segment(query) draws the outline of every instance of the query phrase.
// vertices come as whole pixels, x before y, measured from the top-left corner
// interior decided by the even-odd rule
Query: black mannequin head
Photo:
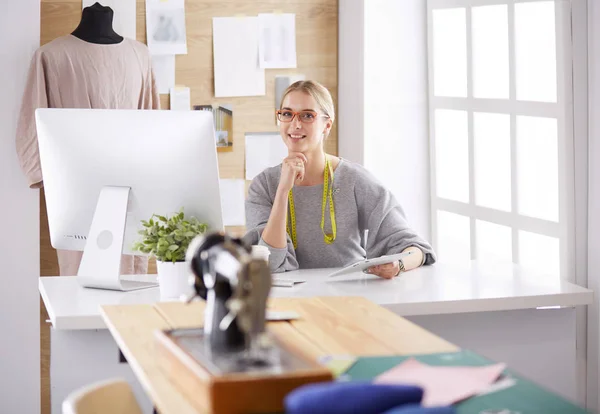
[[[109,7],[105,7],[97,2],[83,9],[80,23],[76,29],[71,34],[83,40],[91,43],[106,44],[111,44],[120,43],[124,38],[114,31],[112,26],[113,18],[113,10]]]

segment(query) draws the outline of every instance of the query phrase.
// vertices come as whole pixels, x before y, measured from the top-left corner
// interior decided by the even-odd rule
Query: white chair
[[[129,385],[126,381],[119,379],[109,379],[83,387],[73,392],[63,401],[62,408],[63,414],[143,414]]]

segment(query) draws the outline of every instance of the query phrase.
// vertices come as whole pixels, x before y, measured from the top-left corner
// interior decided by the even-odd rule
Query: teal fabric
[[[506,370],[503,374],[515,378],[516,384],[503,390],[480,396],[473,397],[455,405],[457,414],[527,414],[531,413],[550,414],[579,414],[588,413],[584,409],[538,386],[532,382],[520,377],[510,370]],[[352,365],[340,379],[348,381],[358,381],[371,380],[380,374],[404,361],[411,356],[387,356],[383,357],[361,357]],[[463,350],[458,352],[426,355],[418,355],[412,356],[423,363],[436,366],[481,366],[495,363],[486,359],[475,353],[467,350]]]

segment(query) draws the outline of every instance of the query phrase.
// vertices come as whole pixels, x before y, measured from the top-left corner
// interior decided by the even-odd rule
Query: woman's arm
[[[355,193],[359,214],[359,222],[360,230],[369,229],[369,237],[366,248],[368,257],[373,258],[412,250],[415,252],[402,260],[406,271],[411,270],[425,264],[433,264],[435,260],[435,254],[429,243],[419,236],[409,225],[403,210],[392,194],[367,171],[363,170],[358,177],[355,187]],[[398,262],[387,265],[371,268],[371,273],[388,278],[397,275],[400,268]]]
[[[286,248],[287,242],[286,223],[288,206],[287,203],[287,194],[280,191],[278,191],[275,197],[268,221],[262,233],[262,237],[263,241],[274,248],[281,249]]]
[[[423,264],[424,260],[424,256],[423,251],[419,248],[415,246],[411,246],[403,250],[403,252],[412,251],[412,254],[402,259],[405,268],[405,272],[419,267]]]
[[[286,224],[287,200],[282,195],[278,201],[278,195],[272,196],[269,190],[273,185],[277,185],[275,179],[264,172],[255,178],[249,188],[246,203],[246,222],[247,232],[244,238],[249,244],[266,246],[270,250],[269,262],[270,268],[273,273],[299,269],[292,243],[286,233]],[[283,237],[284,243],[278,243],[277,237]],[[283,223],[277,222],[283,218]]]
[[[262,234],[262,238],[266,243],[275,248],[285,248],[287,243],[286,226],[288,204],[287,206],[289,192],[293,187],[296,180],[301,181],[304,177],[307,159],[305,154],[292,152],[282,161],[281,172],[276,194],[267,224]]]
[[[390,279],[400,274],[401,272],[399,261],[394,261],[396,262],[370,267],[367,272],[386,279]],[[404,252],[412,251],[412,254],[402,259],[402,262],[404,266],[404,272],[420,267],[424,260],[424,255],[422,250],[415,246],[411,246],[401,251]]]

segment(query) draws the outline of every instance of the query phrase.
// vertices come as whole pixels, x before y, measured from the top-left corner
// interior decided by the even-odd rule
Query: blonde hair
[[[332,97],[329,91],[321,84],[315,81],[309,80],[298,81],[290,85],[285,91],[281,100],[281,104],[282,106],[287,95],[292,92],[299,91],[307,94],[313,97],[321,109],[331,120],[333,122],[335,118],[335,111]]]

